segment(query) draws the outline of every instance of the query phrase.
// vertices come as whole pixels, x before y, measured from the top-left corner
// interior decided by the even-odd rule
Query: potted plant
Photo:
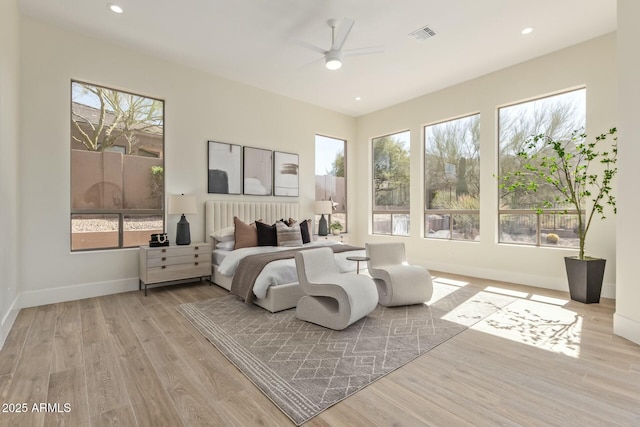
[[[578,226],[576,231],[579,241],[579,256],[565,257],[565,262],[571,297],[574,300],[586,303],[599,303],[606,260],[585,256],[585,247],[586,237],[595,216],[605,219],[605,208],[609,207],[616,214],[616,199],[611,193],[611,182],[617,172],[616,164],[617,158],[616,127],[596,137],[594,141],[587,142],[587,135],[581,131],[573,131],[569,140],[556,140],[543,134],[533,136],[527,140],[523,149],[517,155],[525,162],[522,170],[500,176],[500,188],[515,191],[536,192],[541,184],[545,183],[555,189],[555,195],[544,201],[536,210],[538,214],[544,213],[543,208],[550,208],[558,204],[572,207],[573,211],[585,213],[578,215]],[[608,136],[612,137],[613,143],[604,147]],[[599,170],[594,171],[591,165],[601,163]]]
[[[330,229],[332,233],[332,234],[337,235],[343,230],[343,228],[342,224],[338,221],[335,221],[330,224]]]

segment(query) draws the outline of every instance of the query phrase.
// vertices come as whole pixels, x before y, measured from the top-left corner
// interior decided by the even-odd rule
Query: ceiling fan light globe
[[[338,59],[333,59],[327,58],[326,63],[326,68],[330,70],[337,70],[341,68],[342,66],[342,62]]]
[[[332,70],[336,70],[340,68],[341,68],[342,64],[341,58],[342,56],[340,52],[335,50],[331,50],[326,54],[325,59],[325,65],[327,69]]]

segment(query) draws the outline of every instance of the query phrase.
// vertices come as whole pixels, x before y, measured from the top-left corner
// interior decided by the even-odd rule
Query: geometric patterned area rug
[[[389,308],[379,306],[371,314],[341,331],[336,331],[295,319],[295,308],[273,314],[255,305],[248,305],[232,295],[178,306],[178,310],[223,354],[295,423],[300,425],[324,410],[465,330],[474,324],[513,302],[515,298],[471,288],[444,284],[434,281],[434,296],[428,304]]]

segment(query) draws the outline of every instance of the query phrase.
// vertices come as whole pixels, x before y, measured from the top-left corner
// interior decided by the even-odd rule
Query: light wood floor
[[[294,424],[284,415],[174,309],[177,304],[227,295],[223,289],[203,283],[152,288],[146,298],[140,291],[25,309],[21,311],[0,354],[0,404],[28,404],[28,413],[0,413],[0,426],[220,426],[289,426]],[[640,425],[640,347],[612,334],[613,301],[605,300],[596,306],[567,302],[565,293],[438,274],[440,280],[490,291],[512,293],[520,298],[506,308],[315,417],[306,426],[570,426]],[[33,403],[69,404],[69,413],[32,412]]]

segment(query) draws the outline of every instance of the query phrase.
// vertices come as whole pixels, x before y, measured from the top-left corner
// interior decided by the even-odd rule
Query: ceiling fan
[[[328,51],[319,47],[303,42],[299,44],[324,55],[325,65],[328,70],[335,70],[341,68],[342,64],[342,58],[346,56],[350,56],[366,54],[380,53],[384,51],[384,47],[369,47],[346,50],[342,50],[345,42],[354,24],[354,19],[344,18],[336,31],[337,19],[330,19],[327,24],[331,27],[332,41],[331,47]]]

